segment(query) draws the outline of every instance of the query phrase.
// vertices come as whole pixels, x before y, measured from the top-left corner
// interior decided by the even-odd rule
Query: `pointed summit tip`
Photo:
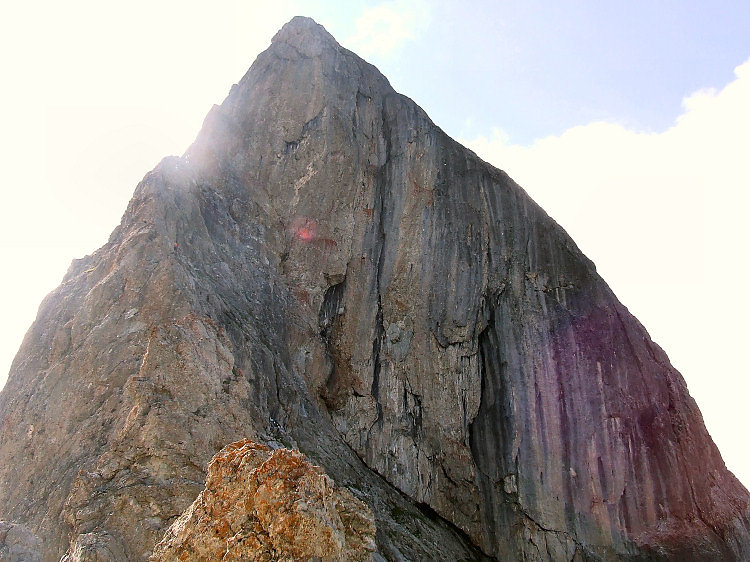
[[[311,18],[302,16],[295,16],[280,29],[272,39],[272,44],[285,43],[293,47],[304,55],[311,56],[319,56],[324,46],[329,45],[338,47],[338,43],[332,35],[321,25],[316,22]]]

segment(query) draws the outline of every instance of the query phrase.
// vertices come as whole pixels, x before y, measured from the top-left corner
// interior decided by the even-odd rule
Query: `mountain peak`
[[[41,544],[44,561],[79,560],[83,551],[114,561],[146,561],[175,518],[202,493],[206,465],[226,444],[248,439],[269,449],[294,448],[369,506],[375,519],[376,559],[439,560],[750,560],[750,495],[726,468],[679,373],[566,234],[518,185],[442,132],[412,100],[396,94],[378,70],[342,48],[321,25],[301,16],[286,24],[221,106],[215,107],[186,157],[166,159],[143,179],[110,243],[72,267],[63,284],[45,299],[15,361],[0,402],[0,553],[4,546],[3,519],[30,530],[23,544]],[[294,493],[294,479],[264,480],[283,465],[264,461],[254,493],[263,511],[281,503],[263,499],[277,484]],[[219,559],[238,536],[226,520],[214,523]],[[341,544],[346,544],[345,521],[334,522]],[[263,520],[278,522],[283,513],[264,512]]]
[[[272,39],[272,44],[285,43],[293,47],[302,54],[310,57],[319,56],[322,51],[323,46],[328,45],[338,46],[337,40],[321,25],[316,22],[311,18],[302,16],[295,16],[280,29]]]

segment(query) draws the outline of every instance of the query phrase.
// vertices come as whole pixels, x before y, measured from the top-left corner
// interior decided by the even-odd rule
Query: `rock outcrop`
[[[287,449],[273,450],[246,439],[223,448],[209,463],[206,486],[193,503],[170,527],[150,558],[154,562],[165,562],[177,560],[282,560],[369,561],[376,550],[374,517],[367,505],[353,496],[348,490],[336,487],[322,469],[309,463],[300,452]]]
[[[42,539],[45,561],[96,549],[113,559],[145,560],[167,529],[201,493],[207,461],[226,444],[242,439],[298,449],[368,504],[376,519],[378,552],[386,559],[608,560],[612,559],[735,560],[750,559],[750,495],[726,468],[680,375],[568,236],[513,180],[446,136],[414,102],[396,93],[376,69],[345,49],[312,20],[296,18],[284,26],[223,103],[211,110],[197,139],[183,156],[166,158],[139,184],[122,220],[104,247],[72,265],[61,286],[45,299],[15,361],[0,402],[0,517],[25,524]]]

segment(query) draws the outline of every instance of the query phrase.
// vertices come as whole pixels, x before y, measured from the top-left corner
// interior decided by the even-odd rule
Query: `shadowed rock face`
[[[346,50],[312,20],[297,17],[285,26],[223,103],[211,110],[196,141],[182,158],[165,158],[139,185],[121,223],[103,249],[74,263],[60,287],[45,299],[15,361],[0,403],[0,518],[24,523],[43,540],[46,561],[95,540],[130,559],[146,559],[166,528],[199,495],[209,459],[227,443],[243,438],[298,448],[371,506],[376,518],[378,555],[390,559],[609,559],[740,560],[750,558],[750,496],[725,467],[680,376],[565,233],[510,178],[446,136],[414,102],[396,93],[376,69]]]

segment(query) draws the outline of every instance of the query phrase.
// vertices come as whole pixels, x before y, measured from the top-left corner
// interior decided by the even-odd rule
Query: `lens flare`
[[[307,243],[315,241],[317,238],[317,223],[312,219],[305,217],[299,217],[292,222],[291,231],[296,239]]]

